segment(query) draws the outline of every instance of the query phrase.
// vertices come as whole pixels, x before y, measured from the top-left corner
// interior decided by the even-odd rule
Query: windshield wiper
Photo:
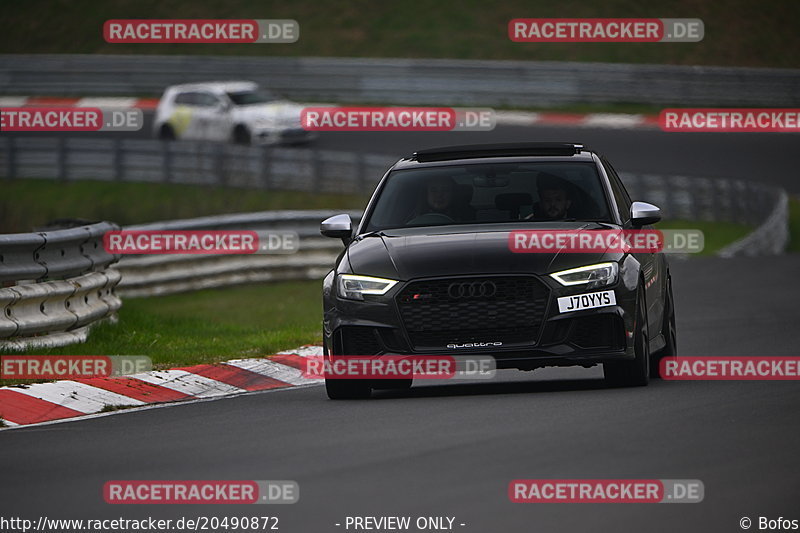
[[[528,219],[522,219],[519,221],[526,222],[540,222],[538,223],[547,222],[578,222],[601,223],[612,223],[608,221],[600,219],[586,219],[570,218],[565,219],[546,220]]]

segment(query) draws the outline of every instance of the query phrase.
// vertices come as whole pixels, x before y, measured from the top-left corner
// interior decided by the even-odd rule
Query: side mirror
[[[632,203],[630,212],[632,225],[638,227],[656,223],[661,220],[661,212],[660,208],[652,204],[637,201]]]
[[[351,217],[347,214],[339,214],[328,218],[321,222],[320,227],[320,233],[324,236],[334,238],[340,238],[347,247],[352,238],[352,230],[353,232]]]

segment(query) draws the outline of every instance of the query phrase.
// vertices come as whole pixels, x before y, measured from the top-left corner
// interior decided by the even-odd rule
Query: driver
[[[452,210],[455,184],[451,178],[440,178],[427,184],[427,196],[428,212],[432,212],[444,214],[452,217]]]
[[[569,186],[563,179],[551,174],[541,173],[537,179],[537,185],[539,200],[533,207],[533,213],[525,218],[541,221],[563,220],[567,217],[568,211],[572,203]]]
[[[418,205],[407,222],[414,223],[418,219],[427,215],[438,215],[452,221],[459,220],[456,197],[456,183],[450,176],[439,176],[428,181],[425,184],[419,198]]]

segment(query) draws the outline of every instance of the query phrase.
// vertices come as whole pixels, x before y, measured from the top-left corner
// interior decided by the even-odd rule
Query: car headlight
[[[365,276],[346,274],[342,274],[338,276],[338,292],[340,297],[355,300],[363,300],[365,295],[383,295],[399,282],[394,280]]]
[[[550,276],[564,286],[571,286],[584,285],[588,288],[595,288],[610,285],[616,282],[618,271],[618,264],[614,262],[607,262],[570,269],[550,274]]]

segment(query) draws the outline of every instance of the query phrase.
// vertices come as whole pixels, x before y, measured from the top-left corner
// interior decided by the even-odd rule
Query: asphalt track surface
[[[282,532],[339,532],[346,516],[455,516],[455,532],[633,531],[740,531],[739,518],[750,516],[757,531],[759,517],[800,519],[800,387],[797,382],[679,382],[655,380],[647,388],[607,389],[597,368],[545,369],[531,373],[503,370],[495,381],[476,383],[424,383],[406,392],[381,392],[371,401],[327,401],[322,387],[301,388],[131,412],[93,419],[0,432],[0,517],[117,518],[278,515]],[[671,263],[676,302],[680,352],[686,356],[717,355],[798,356],[797,274],[800,269],[799,255],[739,259],[699,258]],[[324,147],[393,153],[435,144],[526,139],[583,141],[608,155],[620,171],[752,178],[780,184],[796,193],[793,137],[781,135],[683,135],[649,132],[548,128],[500,128],[492,134],[427,135],[355,134],[320,139]],[[117,479],[291,479],[300,484],[300,502],[292,506],[114,506],[103,503],[101,491],[104,482]],[[512,504],[506,495],[509,481],[522,478],[544,479],[597,478],[698,479],[705,484],[705,500],[698,504]]]

